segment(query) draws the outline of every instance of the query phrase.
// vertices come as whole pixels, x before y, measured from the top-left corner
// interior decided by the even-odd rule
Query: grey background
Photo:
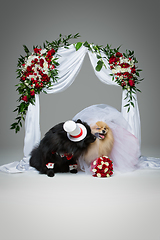
[[[86,41],[101,45],[112,44],[112,47],[117,47],[122,44],[121,50],[123,53],[126,49],[135,50],[135,55],[139,62],[138,66],[144,71],[140,74],[145,80],[138,86],[143,93],[138,93],[138,100],[141,118],[142,136],[142,154],[148,155],[156,157],[160,157],[160,130],[159,126],[160,118],[160,112],[159,105],[160,101],[159,92],[159,58],[160,54],[159,47],[159,17],[160,3],[158,0],[146,1],[148,2],[138,0],[132,1],[115,0],[111,1],[106,0],[92,1],[75,1],[71,0],[65,1],[33,1],[13,1],[1,1],[0,17],[1,31],[0,45],[1,51],[1,78],[0,109],[1,115],[0,122],[0,145],[1,151],[10,151],[19,152],[22,157],[23,154],[24,124],[20,133],[16,134],[10,128],[10,124],[14,122],[16,115],[12,112],[17,105],[18,94],[15,87],[18,82],[16,78],[16,68],[18,57],[24,55],[23,44],[27,45],[31,51],[33,45],[40,45],[46,40],[51,41],[56,39],[60,33],[67,35],[71,33],[75,35],[78,31],[81,36],[77,41]],[[70,119],[77,113],[84,108],[92,104],[103,103],[110,105],[120,110],[121,106],[121,87],[109,86],[101,83],[94,73],[87,55],[86,56],[82,68],[74,83],[65,91],[57,94],[46,95],[40,94],[40,116],[41,132],[43,136],[46,131],[56,123]]]

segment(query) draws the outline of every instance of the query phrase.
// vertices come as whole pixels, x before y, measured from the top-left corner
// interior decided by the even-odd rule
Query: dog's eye
[[[100,128],[96,128],[96,130],[100,130]]]

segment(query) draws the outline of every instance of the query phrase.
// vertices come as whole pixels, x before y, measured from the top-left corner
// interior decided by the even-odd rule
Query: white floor
[[[89,176],[82,172],[75,175],[69,173],[65,174],[57,174],[52,178],[34,173],[7,174],[0,172],[0,240],[44,240],[48,239],[61,240],[155,240],[160,240],[160,170],[145,170],[147,169],[125,174],[114,174],[112,178],[102,179],[96,178]],[[8,154],[0,152],[0,165],[19,160],[20,153]]]

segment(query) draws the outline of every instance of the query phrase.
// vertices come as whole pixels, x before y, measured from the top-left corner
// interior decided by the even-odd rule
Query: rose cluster
[[[93,176],[96,177],[109,177],[113,175],[113,163],[107,156],[104,156],[100,157],[94,160],[91,165],[91,171],[93,172]]]
[[[109,60],[110,69],[111,69],[114,76],[117,81],[123,88],[128,90],[133,87],[135,86],[135,76],[136,70],[135,66],[134,61],[133,59],[129,57],[130,58],[125,58],[122,53],[118,52],[116,52],[116,54],[111,56]]]
[[[21,67],[21,82],[22,82],[30,89],[29,94],[27,91],[27,94],[22,96],[22,100],[26,102],[28,101],[28,97],[34,97],[35,93],[36,93],[44,87],[45,87],[50,80],[51,70],[52,72],[55,68],[55,67],[53,63],[55,51],[56,50],[52,49],[48,51],[45,49],[38,48],[34,48],[34,52],[27,58],[25,58],[24,62]]]

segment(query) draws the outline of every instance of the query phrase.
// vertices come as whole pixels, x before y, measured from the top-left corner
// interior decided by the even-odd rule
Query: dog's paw
[[[74,165],[69,165],[69,172],[71,173],[75,173],[73,174],[77,173],[77,164],[72,164]]]
[[[48,170],[47,173],[48,178],[49,177],[53,177],[54,175],[54,171],[52,170]]]
[[[77,169],[74,169],[70,170],[70,173],[76,174],[78,172]]]

